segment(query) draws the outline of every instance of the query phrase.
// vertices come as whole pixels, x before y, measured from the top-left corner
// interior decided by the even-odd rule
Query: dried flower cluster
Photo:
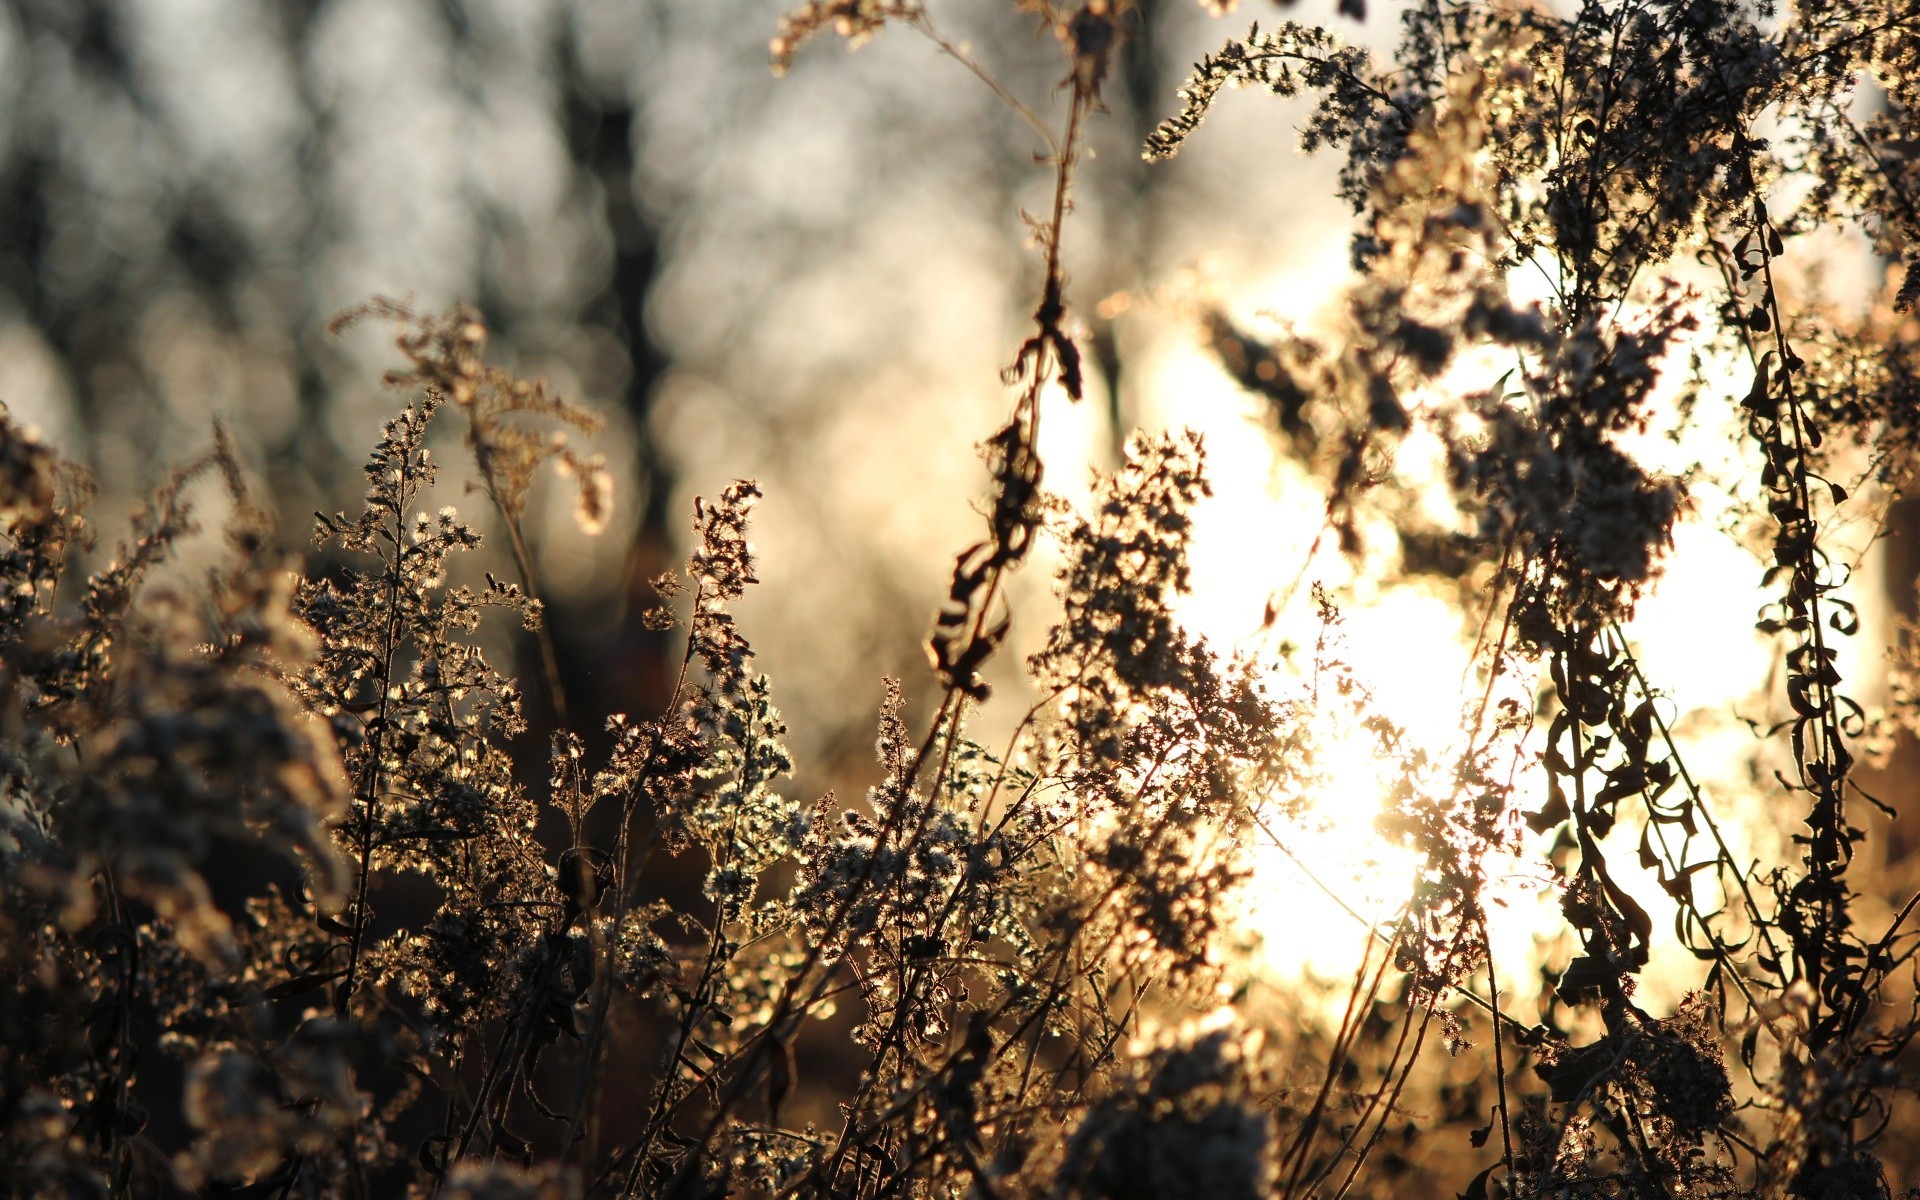
[[[1227,86],[1316,96],[1302,147],[1345,146],[1342,192],[1361,216],[1343,343],[1265,347],[1243,331],[1213,338],[1232,374],[1269,362],[1286,392],[1262,385],[1299,453],[1315,457],[1328,478],[1328,519],[1357,554],[1360,507],[1399,513],[1408,567],[1483,581],[1496,675],[1545,667],[1535,708],[1545,797],[1509,796],[1464,759],[1458,786],[1551,835],[1566,919],[1581,948],[1554,982],[1566,1015],[1511,1029],[1514,1057],[1535,1060],[1550,1092],[1516,1101],[1497,1057],[1501,1159],[1474,1180],[1467,1194],[1885,1195],[1888,1182],[1869,1147],[1893,1119],[1887,1087],[1916,1025],[1902,1010],[1910,904],[1882,928],[1863,932],[1851,869],[1879,804],[1852,779],[1875,722],[1842,688],[1836,642],[1861,628],[1825,533],[1863,482],[1897,497],[1910,469],[1913,326],[1898,323],[1899,283],[1864,317],[1788,301],[1800,240],[1838,228],[1864,231],[1887,261],[1902,262],[1913,242],[1915,12],[1903,5],[1585,2],[1561,12],[1429,1],[1408,6],[1390,66],[1322,30],[1292,24],[1234,42],[1199,64],[1180,109],[1148,142],[1149,158],[1173,155]],[[1655,429],[1679,442],[1707,396],[1739,400],[1758,489],[1736,494],[1767,538],[1765,583],[1778,597],[1757,624],[1781,642],[1782,758],[1769,790],[1803,822],[1797,863],[1743,862],[1681,755],[1654,663],[1641,663],[1622,628],[1669,544],[1690,483],[1646,468],[1630,445]],[[1632,998],[1656,934],[1650,895],[1634,896],[1609,856],[1623,828],[1677,913],[1676,936],[1703,963],[1703,993],[1668,1019],[1651,1018]],[[1392,452],[1416,428],[1444,444],[1460,524],[1408,528]],[[1736,1114],[1719,1041],[1738,1042],[1751,1104],[1786,1116],[1770,1137]],[[1465,919],[1436,982],[1459,987],[1481,959]],[[1524,274],[1546,281],[1550,303],[1515,304],[1508,281]],[[1872,117],[1858,117],[1865,78],[1884,88]],[[1601,1017],[1598,1040],[1569,1019],[1583,1009]],[[1433,937],[1410,959],[1434,970]],[[1792,996],[1796,1022],[1769,1016]],[[1526,739],[1533,719],[1500,723]]]

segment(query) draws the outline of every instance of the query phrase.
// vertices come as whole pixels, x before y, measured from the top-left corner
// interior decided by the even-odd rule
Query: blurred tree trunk
[[[603,657],[611,648],[616,669],[596,674],[597,693],[586,711],[654,711],[665,701],[672,686],[670,664],[672,635],[645,629],[639,618],[656,599],[649,581],[673,569],[677,546],[670,510],[675,481],[670,464],[652,429],[655,390],[670,363],[648,333],[646,307],[663,262],[659,228],[639,203],[634,151],[636,111],[630,98],[592,88],[567,41],[566,126],[573,159],[601,188],[605,221],[613,241],[613,267],[603,291],[588,308],[587,320],[608,329],[626,350],[628,370],[622,402],[630,417],[636,441],[636,476],[627,489],[639,519],[634,542],[627,554],[619,623],[612,648],[569,644],[562,652],[585,658]]]
[[[1108,233],[1102,240],[1102,286],[1081,299],[1084,305],[1097,305],[1100,295],[1143,287],[1154,268],[1160,222],[1158,196],[1167,172],[1150,170],[1138,151],[1175,99],[1176,84],[1185,76],[1170,74],[1166,42],[1170,23],[1166,0],[1135,0],[1123,18],[1124,37],[1114,78],[1110,80],[1103,96],[1111,112],[1110,123],[1128,143],[1109,159],[1102,159],[1102,198],[1111,202]],[[1119,320],[1089,311],[1090,348],[1103,379],[1112,462],[1120,461],[1128,434],[1138,417],[1128,410],[1126,350]]]
[[[1896,736],[1892,753],[1883,768],[1864,774],[1863,787],[1900,814],[1889,823],[1880,865],[1889,873],[1888,886],[1910,891],[1916,882],[1916,849],[1920,849],[1920,742],[1904,731]],[[1920,617],[1916,587],[1920,582],[1920,500],[1906,499],[1895,503],[1888,511],[1879,550],[1882,567],[1881,589],[1888,620],[1887,643],[1897,646],[1906,640],[1899,632],[1899,627]],[[1885,820],[1877,814],[1863,819]]]

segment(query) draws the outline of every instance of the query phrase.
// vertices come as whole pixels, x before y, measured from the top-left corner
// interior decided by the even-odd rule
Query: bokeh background
[[[748,623],[806,750],[863,758],[881,672],[921,676],[918,641],[943,589],[950,556],[973,539],[983,472],[973,447],[1006,408],[998,373],[1018,343],[1039,273],[1021,211],[1044,208],[1050,182],[1033,129],[925,38],[898,30],[854,54],[830,38],[810,47],[784,80],[768,69],[780,0],[9,0],[0,6],[0,400],[102,480],[103,553],[131,504],[228,421],[297,545],[312,511],[347,505],[378,422],[399,402],[378,383],[394,356],[379,322],[337,339],[325,333],[333,314],[379,294],[429,309],[471,303],[494,329],[494,356],[604,414],[620,513],[598,539],[574,532],[563,493],[535,514],[532,534],[562,656],[589,712],[642,707],[657,694],[664,643],[640,632],[634,604],[643,582],[678,559],[691,497],[742,476],[761,480],[762,593]],[[1066,246],[1075,300],[1099,377],[1090,403],[1049,420],[1049,483],[1072,494],[1136,424],[1220,423],[1264,492],[1269,453],[1256,407],[1216,370],[1195,380],[1199,306],[1218,300],[1305,315],[1336,298],[1347,233],[1330,185],[1335,163],[1295,154],[1289,105],[1231,102],[1188,156],[1150,169],[1136,152],[1195,57],[1235,30],[1186,0],[1145,0],[1095,126]],[[1003,5],[952,6],[939,28],[1045,119],[1057,117],[1059,53],[1045,27]],[[1185,354],[1187,394],[1167,394],[1168,357]],[[1390,37],[1391,14],[1377,14],[1356,36]]]

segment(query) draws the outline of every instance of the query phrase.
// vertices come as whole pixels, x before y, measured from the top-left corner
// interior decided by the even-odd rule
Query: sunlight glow
[[[1311,686],[1319,627],[1310,594],[1316,583],[1329,589],[1343,615],[1332,651],[1371,698],[1372,710],[1400,727],[1406,744],[1447,765],[1457,757],[1485,686],[1484,664],[1472,662],[1477,629],[1449,596],[1412,582],[1383,583],[1392,563],[1349,564],[1324,529],[1323,488],[1260,430],[1257,411],[1196,344],[1163,350],[1150,391],[1165,399],[1160,423],[1193,427],[1205,435],[1215,497],[1198,511],[1191,552],[1195,587],[1180,603],[1181,617],[1225,652],[1248,651],[1275,662],[1274,683],[1280,691]],[[1393,780],[1372,736],[1357,726],[1319,746],[1308,812],[1268,822],[1244,899],[1258,978],[1285,990],[1324,993],[1335,1015],[1368,946],[1368,927],[1391,927],[1413,888],[1419,865],[1413,853],[1388,841],[1377,828]],[[1750,624],[1727,615],[1763,605],[1762,564],[1721,526],[1725,505],[1698,504],[1682,521],[1662,571],[1626,632],[1662,676],[1650,681],[1689,761],[1720,764],[1724,777],[1697,779],[1740,855],[1778,831],[1755,829],[1743,808],[1755,741],[1739,714],[1764,712],[1770,657]],[[1525,831],[1512,813],[1513,828],[1534,853],[1488,863],[1488,930],[1502,994],[1517,1001],[1539,993],[1540,974],[1517,966],[1541,961],[1542,944],[1565,936],[1556,889],[1544,864],[1520,871],[1515,862],[1540,863],[1548,839]],[[1624,820],[1602,844],[1617,879],[1646,903],[1658,935],[1641,994],[1651,1003],[1668,1003],[1698,983],[1699,967],[1672,937],[1672,903],[1637,859],[1638,820]],[[1516,803],[1533,808],[1545,797],[1537,729],[1513,763]],[[1402,448],[1400,477],[1441,489],[1437,450],[1413,438]],[[1499,691],[1530,709],[1536,680],[1508,677]],[[1738,420],[1729,398],[1702,396],[1702,407],[1724,404],[1726,421]],[[1393,544],[1384,527],[1368,544]]]

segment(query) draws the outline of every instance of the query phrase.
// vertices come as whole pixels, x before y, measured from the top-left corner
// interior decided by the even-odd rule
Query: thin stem
[[[1511,1135],[1499,1003],[1499,995],[1496,966],[1484,910],[1477,912],[1481,933],[1481,940],[1487,956],[1486,969],[1489,987],[1489,1001],[1493,1015],[1492,1034],[1499,1120],[1503,1147],[1503,1160],[1508,1181],[1514,1177],[1514,1159]]]

